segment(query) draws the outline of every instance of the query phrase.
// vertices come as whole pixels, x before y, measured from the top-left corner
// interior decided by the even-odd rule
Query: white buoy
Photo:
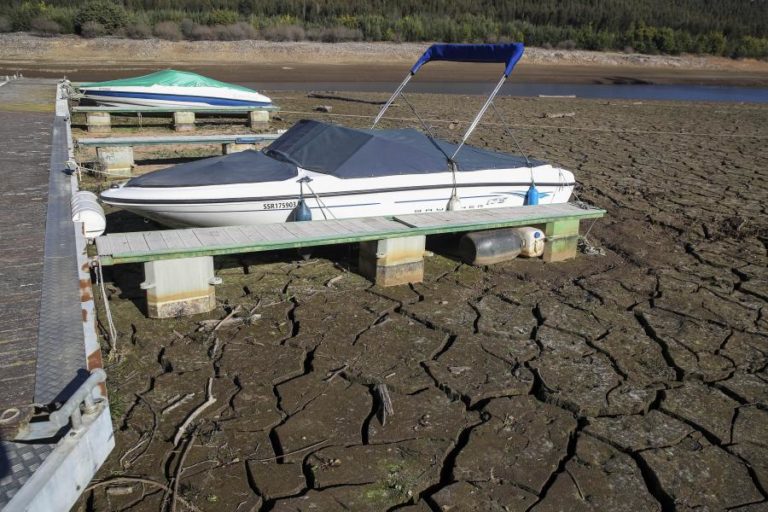
[[[98,201],[97,197],[94,193],[87,191],[79,191],[74,194],[71,200],[72,214],[72,218],[73,222],[83,223],[86,238],[94,238],[103,234],[106,228],[106,218],[103,210]]]

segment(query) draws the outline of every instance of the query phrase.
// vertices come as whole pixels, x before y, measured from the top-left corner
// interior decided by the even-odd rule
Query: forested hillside
[[[137,38],[158,37],[169,39],[235,39],[264,38],[272,40],[318,40],[330,42],[345,40],[428,41],[465,42],[509,40],[522,41],[529,45],[596,50],[612,49],[645,53],[702,53],[735,57],[768,57],[768,0],[507,0],[122,0],[50,0],[46,2],[0,0],[0,31],[32,31],[42,34],[77,33],[85,37],[120,35]]]

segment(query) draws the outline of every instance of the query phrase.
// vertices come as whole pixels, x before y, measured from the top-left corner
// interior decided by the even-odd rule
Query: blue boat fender
[[[291,218],[293,222],[306,221],[312,221],[312,214],[310,209],[302,197],[292,212]]]
[[[526,193],[524,205],[539,205],[539,193],[534,183],[533,182]]]
[[[297,181],[300,185],[300,191],[299,200],[295,208],[291,212],[289,220],[294,222],[307,221],[312,221],[312,214],[310,208],[308,207],[304,198],[303,184],[312,180],[308,177],[303,177]]]

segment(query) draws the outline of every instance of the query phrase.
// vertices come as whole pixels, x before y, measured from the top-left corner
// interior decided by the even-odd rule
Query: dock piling
[[[248,117],[249,127],[252,129],[258,129],[262,128],[268,124],[270,119],[269,112],[265,110],[253,110],[248,113]]]
[[[86,117],[87,130],[91,133],[107,133],[111,132],[111,114],[108,112],[87,112]]]
[[[97,147],[97,159],[100,170],[115,176],[131,177],[132,171],[134,164],[134,154],[132,146],[117,146],[115,147]]]
[[[544,229],[546,237],[543,259],[546,262],[556,262],[571,259],[576,257],[579,234],[579,219],[566,219],[546,223]]]
[[[209,256],[151,261],[144,263],[145,281],[139,286],[146,291],[147,305],[147,313],[150,318],[168,318],[191,315],[212,311],[216,306],[214,282],[216,282],[213,265],[213,258]]]
[[[361,242],[359,256],[359,268],[362,275],[379,285],[385,287],[422,282],[424,274],[424,263],[423,259],[426,238],[424,235],[398,238],[391,238],[377,241]]]
[[[173,115],[174,127],[175,131],[180,132],[186,132],[195,130],[195,112],[174,112]]]

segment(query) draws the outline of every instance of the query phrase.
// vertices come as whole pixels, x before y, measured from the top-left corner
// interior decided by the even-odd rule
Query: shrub
[[[358,29],[352,29],[342,26],[335,26],[337,27],[310,30],[307,35],[310,40],[331,43],[350,41],[358,41],[363,39],[362,31]]]
[[[96,21],[87,21],[80,26],[80,36],[87,38],[94,38],[101,37],[105,36],[107,32],[105,27],[100,23]]]
[[[265,40],[274,41],[303,41],[306,37],[306,33],[302,27],[295,25],[279,25],[277,26],[272,26],[265,29],[262,34]]]
[[[31,22],[31,29],[35,34],[40,35],[49,36],[58,34],[62,31],[60,25],[56,22],[47,18],[41,16],[34,18]]]
[[[238,13],[234,11],[219,9],[211,11],[208,15],[207,20],[207,25],[230,25],[235,24],[238,20]]]
[[[152,37],[152,30],[150,26],[143,22],[135,22],[127,25],[125,29],[125,34],[128,38],[135,39],[147,39]]]
[[[159,38],[171,41],[180,41],[183,37],[178,23],[168,21],[164,21],[156,24],[153,31],[154,35]]]
[[[32,29],[31,24],[33,20],[43,15],[46,5],[42,2],[37,2],[25,1],[11,11],[11,22],[13,30],[18,31],[27,31]]]
[[[111,34],[122,28],[126,25],[128,17],[124,7],[109,0],[90,0],[81,7],[74,16],[74,28],[77,33],[82,33],[84,25],[89,22],[95,22],[99,24],[104,28],[105,32]]]
[[[212,40],[216,39],[216,34],[213,28],[203,25],[194,24],[187,35],[188,39],[199,41],[200,40]]]
[[[0,33],[9,32],[12,30],[12,25],[11,21],[8,17],[4,16],[0,16]]]
[[[189,18],[184,18],[180,24],[180,28],[182,33],[184,37],[188,39],[192,39],[192,35],[193,31],[197,25],[194,21]]]
[[[234,25],[236,31],[242,36],[241,39],[244,40],[253,40],[258,38],[258,34],[254,27],[250,23],[244,22],[239,22]]]

